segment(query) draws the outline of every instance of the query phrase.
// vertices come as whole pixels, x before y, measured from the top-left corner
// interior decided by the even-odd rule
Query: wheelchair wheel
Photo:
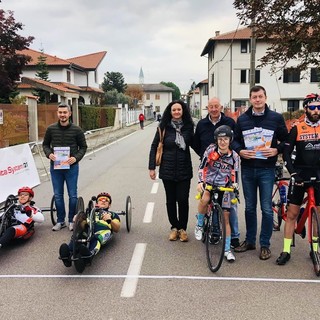
[[[11,194],[12,195],[9,195],[6,199],[5,203],[5,207],[4,210],[8,209],[8,207],[16,202],[16,198],[15,196]]]
[[[129,196],[127,196],[126,201],[126,227],[128,232],[130,232],[131,228],[132,214],[132,206],[131,197]]]
[[[94,207],[94,203],[93,200],[91,200],[88,202],[88,206],[86,212],[88,214],[88,216]]]
[[[50,209],[50,211],[51,221],[54,226],[57,222],[57,212],[55,202],[55,197],[54,194],[51,200]]]
[[[10,208],[15,202],[16,201],[16,197],[13,195],[9,195],[6,199],[5,204],[4,213],[1,218],[0,227],[0,236],[10,227],[12,223],[13,209],[14,208]]]

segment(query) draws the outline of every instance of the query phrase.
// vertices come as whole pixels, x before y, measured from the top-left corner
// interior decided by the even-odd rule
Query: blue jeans
[[[272,235],[273,227],[272,195],[273,186],[275,177],[275,168],[262,168],[242,167],[241,170],[242,186],[244,195],[245,203],[246,240],[246,242],[255,245],[256,241],[257,227],[257,190],[259,189],[260,202],[262,214],[260,238],[260,246],[269,248],[270,244],[270,239]]]
[[[79,171],[79,164],[77,163],[69,167],[71,169],[62,169],[54,170],[51,163],[50,170],[54,194],[55,198],[55,202],[57,213],[57,222],[61,223],[65,221],[66,213],[64,199],[64,182],[66,182],[69,199],[69,208],[68,221],[71,222],[73,221],[73,217],[76,213],[77,197],[77,187]]]

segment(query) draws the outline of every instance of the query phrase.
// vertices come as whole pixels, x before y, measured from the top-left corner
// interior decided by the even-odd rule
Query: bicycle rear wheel
[[[273,220],[273,230],[275,231],[279,231],[282,223],[283,218],[285,214],[286,208],[286,203],[281,203],[280,193],[278,185],[275,185],[275,188],[273,192],[272,199]],[[286,195],[288,192],[288,186],[287,182],[283,182],[282,185],[286,190]]]
[[[221,266],[223,260],[226,237],[225,223],[224,218],[223,212],[220,206],[214,206],[213,210],[210,216],[207,220],[206,233],[205,232],[206,252],[207,262],[209,269],[213,272],[217,272]]]
[[[311,249],[310,255],[313,262],[314,268],[314,270],[317,276],[320,276],[320,244],[319,237],[320,231],[319,218],[317,212],[317,211],[313,206],[311,209],[311,235],[312,237],[310,245]]]

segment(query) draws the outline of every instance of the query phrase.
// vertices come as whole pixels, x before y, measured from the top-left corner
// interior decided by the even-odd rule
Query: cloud
[[[110,71],[121,72],[127,83],[137,83],[140,67],[144,69],[145,83],[158,83],[162,81],[170,81],[175,83],[182,92],[189,90],[193,80],[199,82],[207,78],[207,59],[199,56],[209,38],[214,36],[216,30],[227,32],[236,29],[238,22],[235,12],[232,6],[233,1],[207,0],[198,1],[186,0],[171,1],[165,0],[108,1],[104,0],[89,1],[85,0],[30,0],[26,1],[16,0],[2,0],[2,9],[7,10],[13,10],[16,21],[24,23],[24,30],[20,33],[26,36],[32,35],[36,38],[30,48],[37,50],[44,48],[45,52],[63,58],[68,58],[100,51],[108,51],[101,67],[103,72],[99,76],[102,82],[104,72]]]

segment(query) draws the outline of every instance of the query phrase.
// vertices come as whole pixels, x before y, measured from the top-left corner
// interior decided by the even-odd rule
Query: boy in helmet
[[[109,211],[112,201],[111,194],[103,192],[96,197],[96,213],[94,227],[94,232],[95,236],[91,239],[90,243],[89,248],[85,245],[81,245],[79,250],[81,255],[84,256],[92,257],[97,254],[100,250],[101,246],[107,243],[107,241],[111,239],[113,232],[117,233],[120,229],[120,220],[119,215],[114,212]],[[69,245],[65,243],[62,244],[59,251],[61,259],[66,267],[70,267],[71,263],[72,241],[70,241]],[[87,220],[84,224],[84,227],[87,223]]]
[[[0,248],[7,246],[12,240],[17,239],[23,239],[25,240],[31,237],[34,233],[34,222],[42,223],[44,221],[44,217],[40,209],[34,206],[34,202],[32,200],[34,196],[34,192],[31,188],[27,187],[23,187],[18,190],[18,204],[14,207],[13,218],[13,224],[9,228],[5,230],[0,239]]]
[[[202,195],[198,205],[197,224],[195,230],[195,236],[197,240],[202,240],[203,234],[204,217],[207,212],[210,199],[210,191],[206,190],[206,185],[222,187],[233,187],[238,188],[238,179],[239,157],[236,152],[231,150],[230,145],[233,138],[233,132],[230,127],[226,125],[222,125],[214,131],[214,139],[215,143],[209,145],[204,153],[199,169],[198,176],[198,184],[197,189]],[[235,261],[235,257],[231,250],[231,230],[229,220],[231,201],[231,196],[229,192],[219,192],[218,201],[223,210],[226,226],[226,232],[225,257],[229,263]]]

